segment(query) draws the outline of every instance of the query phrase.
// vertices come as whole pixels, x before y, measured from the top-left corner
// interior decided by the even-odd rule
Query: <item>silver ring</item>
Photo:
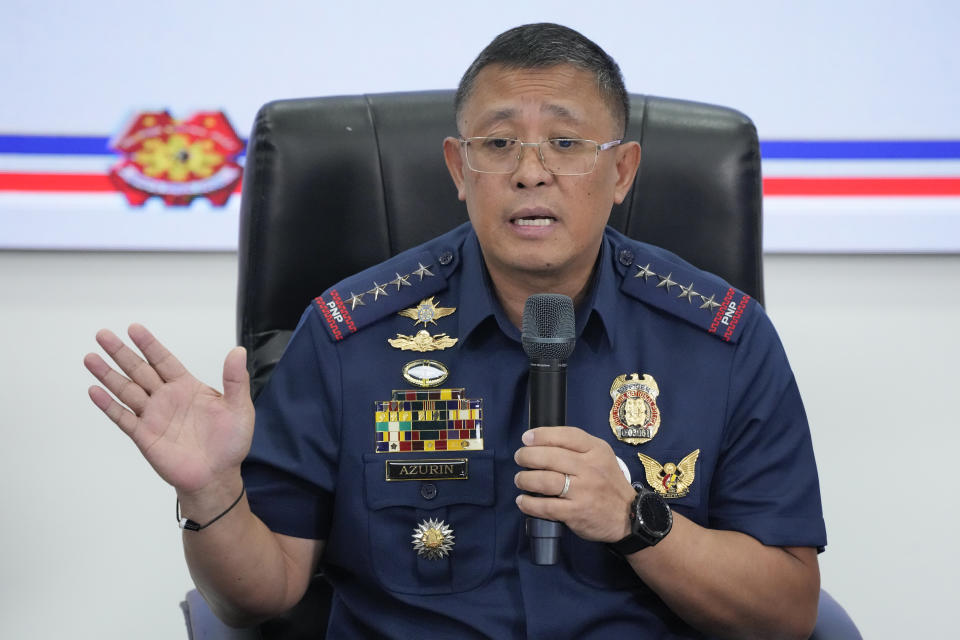
[[[563,489],[561,491],[556,497],[560,498],[564,498],[568,492],[571,482],[571,478],[569,474],[564,474],[565,477]]]

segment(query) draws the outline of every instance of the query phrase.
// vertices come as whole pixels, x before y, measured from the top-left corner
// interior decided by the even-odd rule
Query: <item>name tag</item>
[[[447,480],[468,479],[468,458],[452,459],[404,460],[385,461],[385,480],[390,481],[423,480]]]

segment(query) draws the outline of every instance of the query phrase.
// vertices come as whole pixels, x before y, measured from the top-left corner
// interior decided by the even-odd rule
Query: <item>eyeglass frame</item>
[[[597,161],[600,152],[613,148],[623,143],[623,139],[612,140],[604,143],[600,143],[594,140],[578,138],[553,138],[537,142],[526,142],[517,138],[513,138],[498,136],[475,136],[465,138],[460,136],[459,141],[464,151],[467,167],[473,172],[497,175],[507,175],[515,172],[520,165],[520,161],[525,147],[536,147],[538,156],[544,169],[552,175],[574,176],[581,175],[588,175],[595,170]],[[593,165],[589,171],[581,173],[556,173],[549,168],[543,156],[541,144],[559,140],[573,140],[592,143],[595,145],[595,155]],[[470,164],[469,155],[466,150],[466,145],[472,141],[479,140],[494,140],[496,139],[507,140],[516,142],[520,144],[516,157],[516,163],[510,171],[485,171],[476,169]]]

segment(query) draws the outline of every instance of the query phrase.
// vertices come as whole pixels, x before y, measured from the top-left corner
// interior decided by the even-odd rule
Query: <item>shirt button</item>
[[[633,264],[634,258],[634,254],[630,249],[624,249],[619,252],[618,260],[621,264],[625,266],[629,266]]]
[[[434,483],[425,482],[421,484],[420,491],[421,494],[424,499],[431,500],[436,497],[437,493],[437,489]]]
[[[439,263],[444,266],[449,265],[453,260],[453,254],[450,250],[446,250],[441,252],[438,258]]]

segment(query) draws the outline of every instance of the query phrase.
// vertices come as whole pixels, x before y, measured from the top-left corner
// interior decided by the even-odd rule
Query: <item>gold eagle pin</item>
[[[397,315],[410,318],[415,321],[415,326],[422,323],[425,328],[428,322],[436,325],[436,320],[454,313],[457,308],[438,307],[434,301],[434,296],[420,301],[417,306],[399,311]]]
[[[392,346],[401,350],[408,350],[420,352],[425,352],[437,350],[442,350],[457,344],[458,338],[452,338],[443,333],[433,336],[427,330],[419,330],[415,336],[411,336],[398,333],[396,337],[388,339],[388,343]]]
[[[412,544],[418,555],[423,558],[430,560],[437,560],[445,558],[450,552],[454,544],[453,529],[442,520],[430,518],[419,523],[414,530]]]
[[[656,403],[659,392],[658,384],[650,374],[644,374],[642,380],[636,372],[629,376],[625,374],[618,376],[613,382],[610,388],[610,395],[613,400],[613,404],[609,414],[609,423],[614,434],[618,440],[630,444],[636,445],[648,442],[657,434],[661,421],[660,411]]]
[[[695,478],[695,466],[701,450],[697,449],[685,457],[678,463],[669,462],[663,465],[654,459],[641,453],[638,456],[644,467],[647,482],[658,494],[665,498],[679,498],[687,496]]]

